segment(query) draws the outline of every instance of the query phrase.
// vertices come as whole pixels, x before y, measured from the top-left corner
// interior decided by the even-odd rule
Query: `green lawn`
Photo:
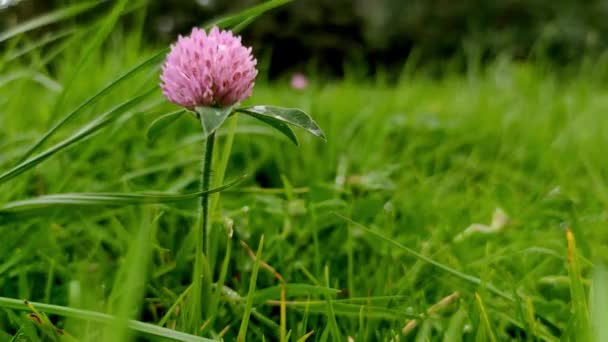
[[[167,204],[127,205],[58,205],[49,199],[37,202],[15,202],[55,193],[146,192],[192,193],[197,192],[202,144],[198,122],[185,115],[150,142],[146,139],[147,127],[160,115],[177,110],[157,90],[129,108],[119,108],[104,127],[64,149],[51,149],[112,108],[143,93],[158,83],[158,68],[148,67],[86,106],[30,155],[35,158],[50,148],[48,160],[0,180],[0,268],[0,341],[119,341],[141,336],[146,340],[168,337],[184,341],[201,340],[177,331],[234,341],[249,303],[253,308],[247,329],[248,340],[280,340],[283,328],[292,342],[313,331],[308,341],[345,341],[349,335],[357,341],[440,340],[450,341],[533,340],[607,340],[608,276],[602,265],[608,256],[608,119],[608,97],[602,62],[565,76],[543,65],[513,63],[501,60],[477,72],[447,73],[438,79],[407,67],[397,84],[351,78],[328,82],[315,80],[307,91],[291,90],[286,81],[266,82],[263,69],[249,104],[271,104],[304,109],[314,117],[328,137],[327,143],[301,133],[298,148],[262,123],[240,116],[225,177],[226,183],[246,174],[244,181],[211,199],[215,204],[209,261],[214,286],[202,299],[206,317],[198,321],[188,309],[195,243],[190,233],[197,219],[196,198]],[[0,60],[0,174],[13,169],[45,132],[94,94],[155,52],[137,47],[139,36],[116,33],[80,47],[83,35],[97,35],[99,30],[80,30],[43,49],[37,48],[11,59],[20,48],[9,43]],[[472,223],[490,225],[494,211],[501,209],[508,218],[488,234],[464,232]],[[256,253],[262,235],[264,239],[260,269],[242,242]],[[221,130],[216,165],[221,158],[229,124]],[[286,320],[281,320],[281,284],[286,293]],[[251,277],[258,272],[254,295],[249,296]],[[576,240],[577,248],[567,242],[568,227]],[[112,27],[111,15],[96,28]],[[21,300],[34,301],[35,314]],[[96,311],[120,317],[99,316]]]

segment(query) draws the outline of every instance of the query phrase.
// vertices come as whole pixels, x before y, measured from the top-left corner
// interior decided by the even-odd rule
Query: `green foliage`
[[[197,107],[195,110],[198,116],[201,126],[203,133],[203,138],[206,139],[210,137],[224,122],[233,111],[232,107],[219,108],[213,107]]]
[[[448,74],[438,80],[423,69],[400,74],[400,83],[356,82],[352,79],[321,84],[313,81],[304,92],[279,83],[257,82],[253,99],[243,104],[252,115],[234,115],[217,132],[217,167],[212,189],[227,180],[250,174],[240,185],[211,198],[210,252],[205,276],[213,282],[204,299],[208,316],[196,321],[187,311],[192,295],[194,248],[190,227],[194,224],[199,174],[197,157],[203,140],[196,120],[176,120],[160,134],[152,132],[177,109],[160,96],[157,65],[167,50],[156,52],[135,45],[143,33],[134,29],[127,33],[116,26],[75,76],[70,69],[82,61],[79,38],[87,29],[74,26],[70,35],[59,31],[47,38],[15,34],[0,52],[0,207],[32,213],[17,219],[10,215],[0,224],[0,340],[553,340],[604,335],[608,160],[605,158],[608,122],[602,119],[608,100],[601,70],[607,70],[604,62],[591,63],[568,79],[543,66],[500,60],[485,68],[471,68],[468,75]],[[268,127],[259,118],[327,134],[327,143],[303,133],[300,148],[286,143],[273,129],[282,128],[289,140],[295,137],[279,125]],[[503,229],[455,238],[474,223],[485,222],[498,207],[510,218]],[[61,95],[56,90],[74,78],[69,95],[64,97],[59,121],[51,114]],[[266,107],[264,111],[250,110],[256,102],[302,108],[320,125],[298,111]],[[265,237],[253,259],[239,240],[253,245]],[[50,68],[48,49],[59,48]],[[45,137],[32,156],[22,161],[29,150]],[[573,229],[567,239],[562,228],[564,222]],[[458,299],[446,305],[444,299],[459,292]],[[286,307],[285,323],[281,319],[281,307]]]

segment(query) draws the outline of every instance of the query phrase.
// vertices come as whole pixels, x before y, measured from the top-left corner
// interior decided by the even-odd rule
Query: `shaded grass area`
[[[500,60],[480,70],[434,78],[421,72],[405,71],[397,85],[351,79],[331,82],[314,81],[306,91],[291,90],[285,82],[260,81],[249,104],[271,104],[301,108],[312,114],[328,136],[327,144],[301,133],[299,149],[259,122],[240,117],[225,180],[248,175],[239,185],[221,193],[213,218],[209,263],[214,282],[207,321],[197,322],[183,309],[189,299],[194,243],[189,235],[195,218],[197,200],[147,206],[40,208],[26,216],[4,216],[0,232],[0,334],[3,340],[19,335],[26,340],[130,340],[135,330],[159,338],[196,339],[127,320],[132,319],[211,338],[236,339],[241,327],[250,340],[278,340],[286,335],[295,341],[313,331],[308,340],[345,340],[349,335],[358,340],[477,340],[591,338],[590,321],[602,322],[607,312],[604,295],[606,277],[601,265],[608,255],[608,159],[605,152],[608,136],[606,89],[595,70],[602,70],[602,63],[565,78],[538,65],[518,64]],[[117,117],[94,134],[0,186],[0,205],[41,195],[70,192],[147,192],[196,193],[201,143],[198,123],[186,114],[151,141],[146,141],[146,128],[159,116],[176,110],[156,91],[132,108],[115,113]],[[11,169],[49,127],[105,85],[153,53],[123,47],[137,45],[138,35],[121,35],[119,29],[83,63],[78,49],[65,49],[48,65],[39,49],[0,65],[0,171]],[[59,130],[39,151],[75,134],[82,125],[142,93],[158,82],[158,68],[150,67],[110,91]],[[509,217],[507,225],[492,234],[471,234],[461,240],[455,238],[473,223],[488,224],[497,207]],[[60,306],[39,306],[40,313],[33,313],[20,299]],[[93,318],[96,311],[123,318]],[[219,153],[226,139],[225,130],[219,132]],[[589,302],[589,288],[595,271],[594,294]],[[606,336],[600,324],[597,336]],[[70,92],[60,93],[70,83]]]

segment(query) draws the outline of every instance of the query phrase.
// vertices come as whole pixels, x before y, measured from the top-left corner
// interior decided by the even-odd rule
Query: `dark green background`
[[[290,4],[265,15],[252,24],[243,34],[247,43],[254,46],[258,56],[271,57],[270,70],[275,75],[307,67],[333,74],[342,74],[350,64],[373,72],[378,66],[389,68],[401,68],[407,57],[415,50],[418,59],[425,62],[450,59],[465,61],[473,57],[481,61],[490,60],[499,54],[518,59],[538,58],[560,64],[578,62],[584,56],[599,56],[608,44],[608,0],[498,0],[494,1],[472,0],[296,0]],[[149,2],[146,21],[148,43],[152,45],[165,44],[173,40],[178,33],[187,33],[191,27],[221,15],[239,10],[260,2],[255,0],[155,0]],[[3,11],[2,22],[5,27],[42,12],[65,5],[74,1],[25,0],[17,5]]]

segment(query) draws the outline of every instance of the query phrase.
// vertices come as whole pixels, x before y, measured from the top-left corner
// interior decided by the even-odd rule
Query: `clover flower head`
[[[253,57],[250,48],[242,45],[240,36],[235,36],[232,32],[223,30],[213,27],[208,33],[201,29],[195,27],[189,36],[179,36],[177,42],[172,45],[162,68],[161,81],[161,87],[164,95],[170,101],[191,110],[199,106],[212,106],[223,107],[230,106],[251,96],[255,78],[257,76],[256,61]]]

